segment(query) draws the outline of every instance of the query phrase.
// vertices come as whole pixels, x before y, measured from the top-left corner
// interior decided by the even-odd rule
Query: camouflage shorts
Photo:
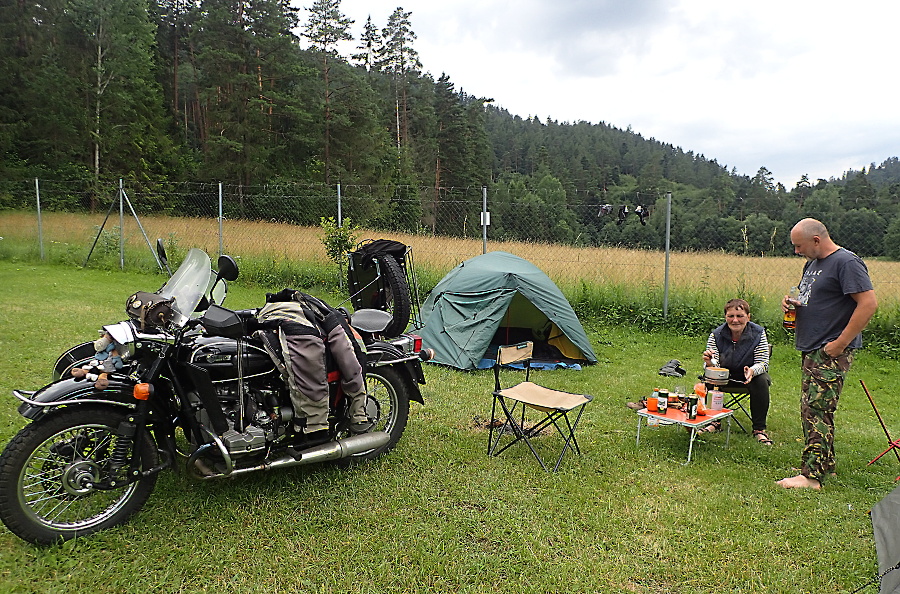
[[[834,445],[834,415],[843,386],[845,377],[851,366],[853,357],[853,349],[845,349],[839,356],[831,358],[821,349],[803,354],[800,410],[805,442],[802,458],[801,473],[822,483],[825,476],[834,471],[835,464]]]

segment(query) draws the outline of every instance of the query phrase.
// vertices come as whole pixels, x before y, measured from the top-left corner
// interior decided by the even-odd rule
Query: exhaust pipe
[[[381,447],[388,444],[390,437],[385,431],[374,432],[351,436],[337,441],[333,441],[297,452],[297,457],[286,455],[261,465],[247,468],[235,469],[231,472],[201,477],[206,479],[215,478],[231,477],[252,472],[319,463],[341,459]]]
[[[337,441],[333,441],[298,452],[299,458],[285,456],[269,463],[267,468],[285,467],[309,464],[337,460],[384,446],[389,442],[390,436],[385,432],[380,431],[356,435]]]

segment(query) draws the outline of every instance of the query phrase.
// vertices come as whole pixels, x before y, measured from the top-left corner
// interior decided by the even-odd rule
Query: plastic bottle
[[[717,389],[709,390],[709,395],[710,401],[709,408],[714,411],[718,411],[722,410],[724,402],[724,393]]]

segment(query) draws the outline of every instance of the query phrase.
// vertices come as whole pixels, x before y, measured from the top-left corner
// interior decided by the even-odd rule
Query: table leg
[[[689,446],[687,460],[683,465],[686,465],[690,463],[692,454],[692,448],[696,435],[697,430],[695,426],[691,426],[691,433],[689,441]]]
[[[732,416],[728,416],[728,426],[726,438],[726,448],[728,447],[730,442],[730,438],[731,426]]]
[[[643,417],[639,416],[638,417],[637,425],[637,429],[636,446],[640,445],[639,444],[641,428]]]

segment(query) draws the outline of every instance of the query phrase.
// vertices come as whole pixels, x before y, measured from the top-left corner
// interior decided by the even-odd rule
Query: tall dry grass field
[[[534,263],[562,286],[575,286],[582,281],[590,285],[616,285],[635,291],[660,292],[665,283],[666,259],[663,252],[620,248],[592,248],[518,242],[498,242],[488,240],[487,251],[503,250],[518,255]],[[774,308],[788,288],[799,280],[802,263],[800,258],[740,256],[722,253],[676,253],[669,256],[669,285],[672,293],[708,294],[715,297],[722,295],[754,294]],[[222,224],[224,252],[240,257],[256,257],[326,263],[321,229],[269,222],[226,220]],[[484,243],[480,237],[464,239],[361,230],[358,238],[393,238],[411,246],[417,267],[429,270],[440,276],[461,262],[482,253]],[[219,250],[219,222],[215,219],[145,216],[139,221],[151,243],[158,237],[174,240],[181,247],[199,247],[213,253]],[[44,213],[41,223],[44,245],[63,244],[83,246],[85,256],[104,221],[102,214]],[[900,302],[900,263],[869,259],[867,263],[880,300],[883,304]],[[37,241],[38,225],[35,213],[12,212],[0,214],[0,237],[19,242]],[[148,248],[134,217],[126,214],[123,226],[128,250]],[[117,211],[105,223],[104,230],[111,232],[120,225]]]

